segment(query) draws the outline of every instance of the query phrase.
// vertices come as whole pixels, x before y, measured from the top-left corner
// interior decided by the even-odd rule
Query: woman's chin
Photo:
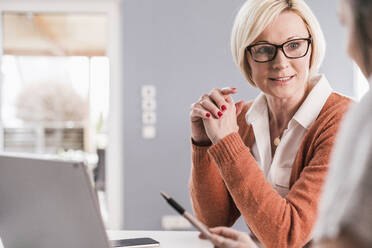
[[[287,99],[295,97],[299,94],[298,89],[299,88],[289,87],[284,87],[280,89],[276,89],[270,92],[269,95],[275,98],[280,99]]]

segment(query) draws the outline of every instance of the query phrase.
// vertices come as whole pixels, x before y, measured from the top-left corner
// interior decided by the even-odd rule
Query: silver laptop
[[[0,154],[0,237],[5,248],[20,248],[24,247],[37,248],[109,248],[110,246],[101,216],[97,199],[84,165],[81,163],[38,158],[15,155]]]

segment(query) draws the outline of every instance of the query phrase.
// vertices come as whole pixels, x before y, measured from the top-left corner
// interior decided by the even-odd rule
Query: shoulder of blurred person
[[[336,141],[336,145],[331,160],[331,166],[327,182],[326,182],[321,202],[318,221],[314,230],[314,238],[319,242],[326,240],[333,240],[348,237],[361,243],[359,247],[372,247],[372,238],[371,234],[372,228],[372,152],[372,91],[369,91],[359,103],[354,104],[347,114],[343,123]]]

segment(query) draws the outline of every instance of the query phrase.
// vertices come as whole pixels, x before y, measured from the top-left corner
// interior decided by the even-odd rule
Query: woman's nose
[[[287,58],[282,50],[283,49],[278,49],[277,53],[273,61],[272,62],[272,67],[275,69],[283,69],[288,67],[289,65],[289,59]]]

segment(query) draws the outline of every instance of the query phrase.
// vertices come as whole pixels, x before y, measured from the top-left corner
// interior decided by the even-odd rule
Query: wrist
[[[235,132],[238,132],[236,131],[230,131],[232,132],[225,133],[221,135],[218,135],[218,134],[210,139],[213,144],[217,144],[220,140],[231,134]]]
[[[212,138],[211,137],[211,142],[214,144],[216,144],[222,139],[228,135],[230,134],[225,134],[227,135],[218,135]]]

